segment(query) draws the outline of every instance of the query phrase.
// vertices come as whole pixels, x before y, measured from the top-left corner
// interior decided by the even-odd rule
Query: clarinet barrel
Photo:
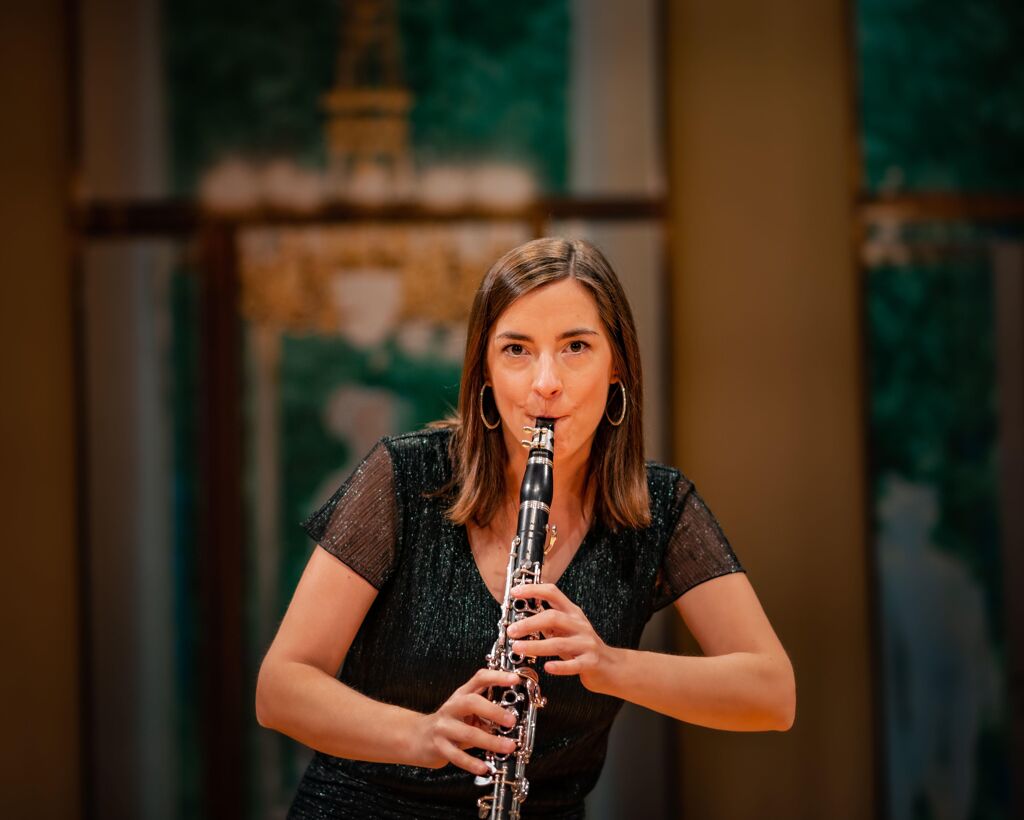
[[[491,687],[488,691],[489,699],[511,712],[517,720],[513,727],[492,726],[492,730],[516,741],[516,750],[508,754],[484,753],[491,774],[475,778],[478,785],[491,786],[491,791],[478,799],[479,817],[491,820],[519,820],[521,807],[528,794],[526,767],[533,750],[537,713],[547,703],[540,690],[536,658],[525,652],[512,652],[507,634],[509,625],[541,611],[541,602],[534,599],[513,599],[509,591],[516,586],[541,582],[542,565],[549,534],[548,520],[553,491],[554,419],[536,418],[536,426],[524,428],[532,437],[521,442],[530,449],[521,486],[517,530],[511,546],[497,639],[487,659],[488,668],[517,673],[520,682],[510,687]],[[536,637],[532,635],[520,639],[520,645]]]

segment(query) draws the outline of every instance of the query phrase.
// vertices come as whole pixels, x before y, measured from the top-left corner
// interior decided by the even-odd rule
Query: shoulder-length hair
[[[440,424],[451,429],[450,455],[453,466],[452,481],[441,491],[455,496],[447,515],[456,524],[488,525],[506,496],[507,451],[501,429],[487,430],[480,415],[479,395],[485,382],[485,365],[488,340],[496,320],[514,301],[532,290],[568,278],[575,279],[592,294],[612,348],[613,364],[625,390],[625,407],[619,384],[610,385],[605,415],[601,419],[591,446],[584,492],[593,489],[595,521],[613,531],[646,526],[651,522],[642,433],[643,382],[638,340],[630,306],[616,274],[600,251],[587,241],[543,237],[526,243],[506,253],[484,276],[471,308],[457,413]],[[624,413],[622,424],[613,426],[607,418],[617,419]]]

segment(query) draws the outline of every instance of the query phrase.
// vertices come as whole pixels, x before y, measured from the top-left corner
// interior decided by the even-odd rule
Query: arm
[[[680,720],[712,728],[737,731],[789,730],[795,719],[795,681],[792,665],[769,622],[745,573],[733,573],[704,582],[679,598],[674,605],[706,656],[692,657],[613,649],[604,685],[611,693]]]
[[[530,654],[557,655],[563,659],[544,664],[550,674],[578,674],[584,686],[593,691],[618,697],[681,720],[711,728],[739,731],[789,730],[795,718],[795,683],[792,666],[744,573],[733,573],[704,582],[680,597],[674,604],[705,653],[705,657],[691,657],[609,647],[597,636],[585,615],[552,584],[539,595],[536,587],[521,587],[524,596],[545,598],[553,608],[530,619],[533,623],[513,627],[518,637],[540,629],[545,637],[530,646]]]
[[[261,726],[274,729],[326,754],[376,762],[402,763],[436,768],[450,762],[478,773],[483,763],[460,750],[473,746],[506,753],[502,740],[471,725],[475,716],[507,723],[507,714],[478,694],[489,684],[508,683],[508,675],[483,670],[457,691],[436,713],[429,715],[372,700],[334,678],[377,592],[373,586],[319,546],[313,552],[275,638],[261,665],[256,690],[256,717]]]

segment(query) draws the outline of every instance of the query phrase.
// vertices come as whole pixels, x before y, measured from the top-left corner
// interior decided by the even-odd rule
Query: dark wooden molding
[[[624,197],[548,197],[520,207],[506,209],[469,206],[450,209],[438,209],[411,202],[372,207],[349,202],[337,201],[312,210],[260,207],[231,213],[205,210],[195,201],[186,199],[105,201],[100,200],[80,202],[73,210],[73,221],[78,233],[90,239],[132,239],[161,236],[179,237],[194,234],[207,224],[229,226],[236,229],[257,227],[319,225],[359,222],[370,223],[478,221],[487,222],[525,222],[536,230],[553,220],[574,219],[601,221],[622,221],[660,219],[667,213],[665,197]]]
[[[945,222],[956,221],[990,223],[1024,223],[1024,197],[995,194],[959,194],[936,192],[923,192],[890,196],[875,196],[860,194],[855,205],[857,217],[865,224],[890,221],[905,222]]]
[[[1003,595],[1006,654],[1006,691],[1008,711],[1009,801],[1007,817],[1024,817],[1024,719],[1024,601],[1019,594],[1024,582],[1024,509],[1019,502],[1024,496],[1024,246],[1016,243],[997,250],[993,273],[998,410],[999,507],[1004,589]]]
[[[242,336],[238,305],[240,293],[235,231],[228,225],[205,226],[199,241],[202,264],[201,291],[201,371],[199,599],[199,640],[202,773],[205,816],[222,820],[242,820],[244,806],[245,714],[252,709],[245,697],[244,640],[244,596],[245,558],[243,524]]]

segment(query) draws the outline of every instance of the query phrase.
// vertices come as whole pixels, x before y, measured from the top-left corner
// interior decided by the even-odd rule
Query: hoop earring
[[[501,420],[500,415],[498,420],[492,424],[487,421],[484,409],[484,392],[489,385],[488,383],[484,383],[481,388],[479,394],[479,412],[483,425],[489,430],[493,430],[501,425]]]
[[[609,423],[613,426],[617,427],[621,425],[625,418],[627,410],[627,396],[623,382],[619,380],[618,384],[619,384],[622,396],[622,410],[618,420],[613,420],[608,414],[608,409],[606,404],[605,416]]]

